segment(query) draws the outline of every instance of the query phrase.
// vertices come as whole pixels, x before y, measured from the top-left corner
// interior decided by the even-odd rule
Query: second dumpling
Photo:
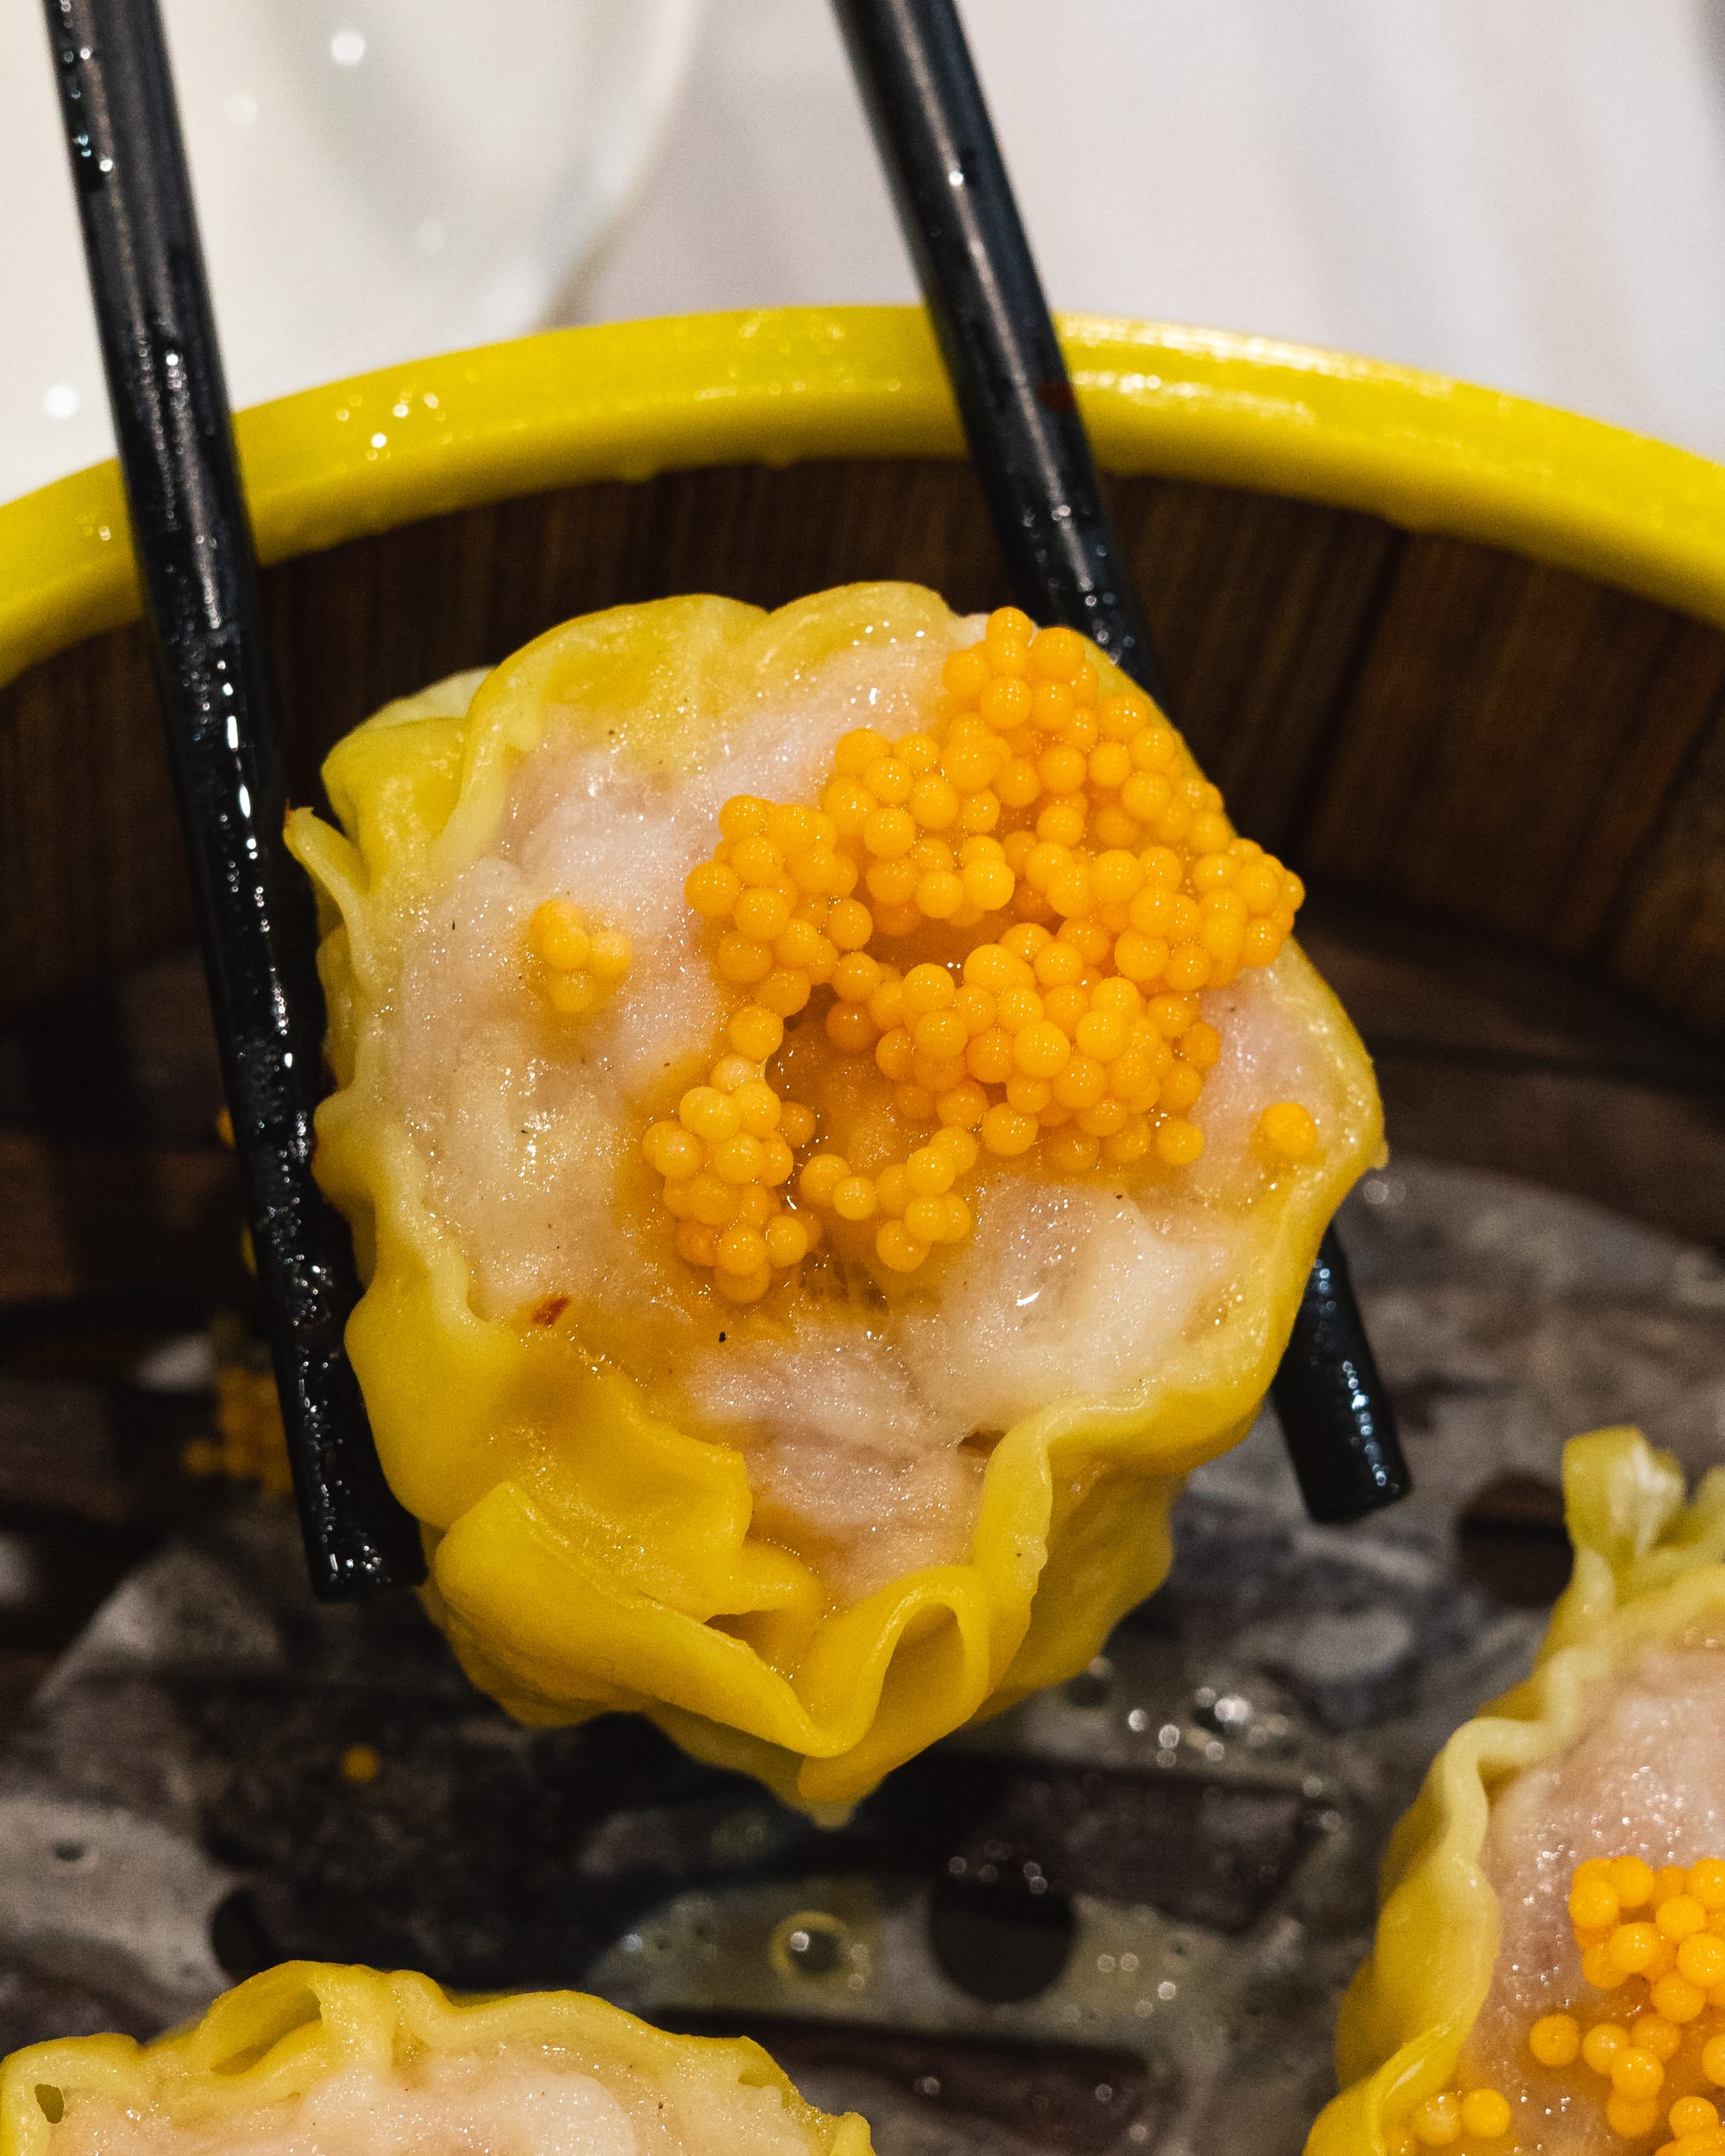
[[[1308,2156],[1414,2156],[1452,2147],[1461,2156],[1721,2156],[1725,2086],[1725,1470],[1715,1470],[1685,1507],[1681,1472],[1634,1431],[1618,1428],[1574,1439],[1565,1451],[1565,1485],[1576,1564],[1530,1679],[1455,1733],[1391,1844],[1375,1952],[1350,1991],[1339,2028],[1337,2059],[1344,2090],[1316,2123]]]
[[[216,1999],[199,2021],[145,2045],[114,2034],[39,2042],[0,2062],[0,2156],[872,2156],[868,2126],[859,2115],[817,2112],[755,2043],[666,2034],[593,1996],[563,1991],[456,2000],[422,1975],[302,1960],[265,1971]]]

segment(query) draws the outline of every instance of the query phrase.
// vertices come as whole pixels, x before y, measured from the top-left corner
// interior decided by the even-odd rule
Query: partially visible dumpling
[[[1351,1993],[1338,2043],[1346,2091],[1317,2123],[1310,2156],[1455,2147],[1465,2156],[1628,2156],[1637,2151],[1722,2156],[1725,2097],[1725,1470],[1710,1476],[1687,1512],[1674,1464],[1622,1430],[1573,1441],[1565,1471],[1578,1564],[1533,1678],[1452,1738],[1396,1841],[1375,1955]]]
[[[1484,1865],[1502,1915],[1491,1990],[1468,2043],[1468,2060],[1480,2075],[1515,2093],[1515,2141],[1530,2156],[1607,2156],[1671,2126],[1671,2107],[1688,2096],[1719,2103],[1725,2074],[1705,2071],[1708,2046],[1725,2034],[1725,1617],[1712,1639],[1650,1645],[1597,1680],[1586,1701],[1584,1726],[1571,1746],[1508,1783],[1494,1801]],[[1581,2055],[1566,2061],[1572,2025],[1575,2040],[1597,2056],[1613,2040],[1590,2034],[1597,2028],[1622,2031],[1624,2059],[1603,2059],[1603,2074]],[[1635,2103],[1656,2103],[1654,2125],[1626,2135],[1620,2127],[1645,2119]],[[1546,2062],[1528,2048],[1534,2028],[1556,2016],[1538,2040]],[[1725,2070],[1725,2043],[1710,2061]],[[1578,1926],[1571,1907],[1596,1921]]]
[[[265,1972],[219,1999],[199,2025],[146,2046],[111,2035],[36,2044],[0,2065],[0,2156],[869,2156],[868,2128],[855,2114],[837,2119],[806,2106],[770,2059],[752,2043],[667,2036],[599,2000],[571,1993],[523,1995],[459,2005],[424,1977],[302,1962]]]

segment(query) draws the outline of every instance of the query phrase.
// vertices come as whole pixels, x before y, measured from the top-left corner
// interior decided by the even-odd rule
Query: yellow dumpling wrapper
[[[1435,1758],[1418,1798],[1396,1830],[1384,1865],[1374,1952],[1351,1984],[1339,2021],[1335,2049],[1340,2093],[1319,2116],[1308,2143],[1308,2156],[1378,2156],[1400,2144],[1414,2109],[1447,2087],[1490,1989],[1500,1937],[1499,1904],[1482,1865],[1493,1799],[1515,1777],[1567,1751],[1586,1730],[1599,1682],[1647,1649],[1718,1631],[1725,1618],[1725,1468],[1710,1471],[1687,1505],[1679,1464],[1631,1428],[1618,1426],[1574,1438],[1565,1450],[1565,1516],[1574,1548],[1574,1574],[1555,1608],[1532,1675],[1455,1732]]]
[[[335,1092],[317,1117],[317,1177],[353,1225],[365,1291],[347,1336],[387,1478],[423,1526],[431,1571],[424,1599],[472,1678],[523,1720],[564,1725],[609,1708],[642,1711],[699,1757],[756,1774],[791,1802],[843,1808],[939,1736],[1082,1667],[1120,1616],[1158,1586],[1170,1564],[1169,1509],[1185,1474],[1244,1434],[1274,1373],[1323,1229],[1354,1179],[1382,1152],[1381,1112],[1365,1051],[1334,997],[1293,944],[1278,962],[1279,993],[1325,1062],[1340,1105],[1321,1151],[1251,1217],[1225,1308],[1128,1391],[1058,1400],[1006,1428],[988,1457],[968,1561],[923,1566],[845,1606],[809,1564],[758,1533],[744,1456],[656,1417],[634,1379],[605,1358],[606,1343],[480,1316],[467,1257],[427,1199],[425,1163],[389,1083],[384,1019],[398,986],[404,925],[494,841],[521,761],[549,738],[622,748],[653,774],[670,774],[723,715],[776,694],[834,656],[954,629],[939,598],[915,586],[857,586],[766,612],[724,599],[693,598],[616,609],[554,630],[489,674],[390,706],[336,747],[323,772],[340,830],[303,809],[290,817],[289,842],[318,887]],[[1094,652],[1104,693],[1131,686]]]
[[[293,2105],[348,2073],[365,2094],[400,2090],[428,2061],[563,2069],[619,2100],[624,2116],[655,2124],[642,2149],[803,2151],[806,2156],[871,2156],[870,2133],[860,2115],[825,2115],[806,2103],[773,2060],[754,2041],[670,2035],[592,1996],[562,1991],[455,2000],[424,1975],[306,1961],[284,1964],[254,1977],[218,1998],[198,2023],[145,2045],[116,2034],[44,2041],[15,2053],[0,2065],[0,2156],[51,2156],[62,2121],[77,2140],[85,2114],[96,2140],[130,2128],[140,2146],[172,2149],[174,2129],[206,2149],[224,2128],[243,2144],[242,2125],[279,2146],[293,2135]],[[354,2119],[354,2146],[363,2147],[368,2120]],[[598,2122],[616,2133],[616,2111],[606,2103]],[[346,2121],[323,2122],[336,2147]]]

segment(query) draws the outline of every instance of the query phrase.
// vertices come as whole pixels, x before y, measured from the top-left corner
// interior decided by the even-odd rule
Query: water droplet
[[[346,67],[356,66],[363,59],[367,50],[367,41],[362,33],[352,28],[337,31],[331,38],[329,47],[330,57],[336,65]]]
[[[806,1912],[786,1920],[775,1932],[768,1950],[771,1959],[782,1972],[806,1977],[819,1977],[835,1973],[845,1958],[846,1929],[837,1919],[820,1912]]]
[[[42,400],[43,410],[50,418],[66,419],[75,415],[80,407],[81,399],[76,387],[70,383],[61,382],[52,385],[45,392]]]

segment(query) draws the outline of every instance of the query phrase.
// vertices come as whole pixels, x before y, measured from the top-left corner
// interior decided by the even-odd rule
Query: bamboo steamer
[[[1680,1069],[1725,1177],[1716,1106],[1725,1076],[1725,470],[1659,443],[1509,398],[1362,360],[1217,333],[1073,317],[1062,324],[1072,371],[1159,642],[1178,720],[1240,824],[1369,923],[1382,915],[1616,995],[1617,1025],[1660,1041],[1661,1069]],[[710,590],[767,605],[851,579],[913,578],[969,610],[1008,596],[936,353],[919,310],[861,308],[710,317],[571,330],[409,365],[251,410],[237,420],[298,799],[312,798],[323,751],[381,702],[506,652],[568,615],[676,592]],[[191,913],[116,474],[110,463],[0,509],[0,1018],[28,1032],[32,1014],[97,996],[188,938]],[[0,1143],[16,1227],[0,1236],[0,1305],[41,1304],[107,1278],[101,1234],[53,1254],[66,1205],[101,1207],[101,1161],[71,1177],[27,1126]],[[188,1250],[216,1213],[216,1162],[195,1169],[184,1131],[166,1203]],[[1542,1139],[1527,1094],[1534,1173],[1588,1189],[1585,1146]],[[165,1262],[139,1224],[139,1266]]]

